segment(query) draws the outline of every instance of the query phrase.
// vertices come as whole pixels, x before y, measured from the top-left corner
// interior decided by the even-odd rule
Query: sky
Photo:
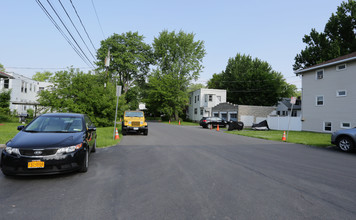
[[[259,0],[170,0],[133,0],[129,1],[109,0],[72,0],[75,7],[89,35],[94,47],[91,44],[82,28],[69,0],[48,0],[60,15],[78,43],[91,61],[95,60],[81,41],[62,8],[59,2],[63,4],[94,56],[96,53],[94,49],[99,49],[101,41],[109,37],[114,33],[121,34],[129,31],[137,32],[145,37],[144,41],[150,45],[162,30],[177,31],[183,30],[188,33],[195,33],[195,40],[203,40],[207,54],[203,60],[204,68],[197,83],[205,84],[211,78],[214,73],[219,73],[225,70],[229,58],[235,57],[237,53],[249,55],[269,63],[275,71],[282,73],[287,82],[296,85],[299,90],[301,86],[301,79],[295,75],[293,70],[294,58],[307,45],[302,42],[303,35],[310,33],[311,29],[315,28],[318,32],[322,32],[328,20],[341,4],[343,0],[271,0],[267,1]],[[0,62],[5,68],[7,72],[12,72],[30,77],[37,72],[48,71],[55,72],[71,66],[78,68],[86,72],[92,69],[77,54],[52,23],[45,14],[35,0],[0,0],[0,23],[1,27],[0,42]],[[59,21],[46,0],[39,0],[56,20],[60,25]]]

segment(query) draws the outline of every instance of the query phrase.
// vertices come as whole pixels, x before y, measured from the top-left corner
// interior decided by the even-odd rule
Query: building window
[[[194,114],[197,114],[197,108],[194,109]]]
[[[212,102],[213,98],[213,96],[211,95],[209,95],[209,102]]]
[[[332,129],[332,123],[330,122],[324,122],[324,131],[331,131]]]
[[[9,88],[9,79],[5,79],[4,82],[4,88],[7,89]]]
[[[237,113],[230,113],[230,121],[237,121]]]
[[[345,65],[347,64],[341,64],[342,65],[338,65],[336,68],[337,71],[340,71],[345,70],[347,66]]]
[[[213,115],[215,117],[219,117],[219,113],[218,112],[214,112]]]
[[[195,99],[194,103],[196,103],[197,99],[197,97],[195,95]]]
[[[317,71],[316,72],[316,78],[317,80],[322,79],[323,79],[324,70],[319,70]]]
[[[200,110],[200,115],[203,115],[203,109]]]
[[[25,93],[27,93],[27,84],[29,83],[25,83]]]
[[[221,113],[221,117],[223,120],[227,120],[227,113]]]
[[[319,106],[323,106],[324,104],[324,97],[322,96],[317,96],[316,99],[316,105]]]
[[[197,101],[199,101],[199,95],[197,95]]]
[[[21,92],[24,92],[24,81],[22,81],[21,88]]]
[[[341,124],[341,128],[342,128],[346,129],[351,128],[351,123],[347,122],[342,122]]]
[[[347,94],[346,90],[338,90],[337,93],[337,97],[340,97],[347,96]]]

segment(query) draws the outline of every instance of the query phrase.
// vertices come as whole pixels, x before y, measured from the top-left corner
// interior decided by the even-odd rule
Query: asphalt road
[[[233,135],[197,127],[186,127],[154,123],[150,123],[148,136],[129,135],[124,137],[119,145],[99,150],[90,156],[90,165],[87,173],[78,173],[41,177],[17,177],[7,178],[0,173],[0,219],[164,219],[306,219],[356,219],[356,154],[347,154],[332,148],[325,149],[301,145],[263,140]]]

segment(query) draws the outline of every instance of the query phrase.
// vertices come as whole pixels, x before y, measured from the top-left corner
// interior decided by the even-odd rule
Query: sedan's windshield
[[[125,115],[125,117],[143,117],[143,112],[126,112]]]
[[[49,116],[43,116],[36,119],[24,129],[24,131],[33,132],[79,132],[83,130],[83,126],[82,119],[77,117],[67,117],[55,116],[57,117]]]

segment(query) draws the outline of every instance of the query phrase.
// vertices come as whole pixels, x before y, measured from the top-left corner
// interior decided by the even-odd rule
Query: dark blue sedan
[[[1,154],[1,169],[4,175],[34,175],[51,174],[74,171],[87,172],[89,164],[89,156],[90,152],[95,152],[96,148],[96,128],[87,115],[70,113],[52,113],[39,116],[26,126],[19,126],[17,130],[21,130],[14,138],[7,142]]]

